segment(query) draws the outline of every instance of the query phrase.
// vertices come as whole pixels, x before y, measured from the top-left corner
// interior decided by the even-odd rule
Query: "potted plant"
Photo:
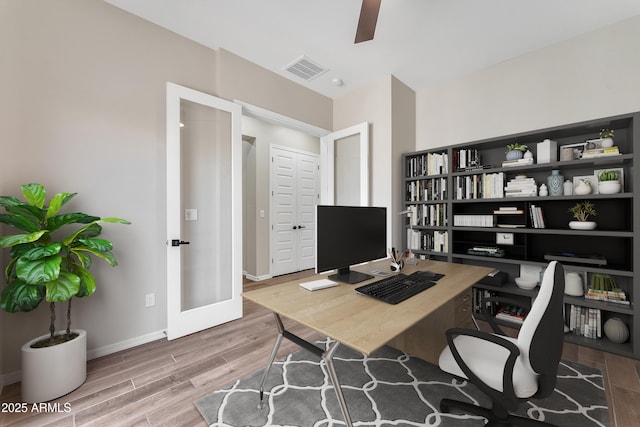
[[[588,221],[589,216],[596,216],[597,212],[596,213],[595,205],[589,201],[585,201],[577,203],[568,210],[577,221],[570,221],[568,226],[572,229],[585,230],[591,230],[596,228],[596,222],[592,221]]]
[[[598,187],[599,193],[604,194],[614,194],[620,192],[621,189],[620,174],[618,170],[606,170],[599,173],[598,178]]]
[[[519,143],[515,143],[507,145],[506,156],[506,160],[517,160],[523,158],[524,152],[527,151],[528,146]]]
[[[47,206],[45,186],[32,182],[21,187],[26,203],[13,196],[0,196],[0,205],[8,212],[0,215],[1,222],[19,230],[19,234],[11,234],[0,237],[0,248],[10,248],[9,261],[5,271],[6,286],[0,295],[0,308],[8,312],[27,312],[35,309],[43,301],[49,302],[50,314],[49,334],[30,341],[22,347],[22,399],[27,402],[38,402],[47,401],[68,393],[83,383],[86,378],[86,331],[71,329],[71,302],[74,297],[84,297],[92,295],[96,289],[96,281],[89,271],[94,256],[102,259],[112,266],[118,265],[112,251],[112,244],[107,240],[98,238],[102,230],[101,223],[113,223],[130,224],[125,220],[118,218],[102,218],[78,212],[72,213],[60,213],[60,209],[74,197],[77,193],[59,193],[51,197]],[[55,303],[67,302],[66,331],[56,334],[55,327]]]
[[[613,139],[615,131],[612,129],[602,128],[599,135],[600,137],[600,146],[604,148],[612,147],[614,143]]]

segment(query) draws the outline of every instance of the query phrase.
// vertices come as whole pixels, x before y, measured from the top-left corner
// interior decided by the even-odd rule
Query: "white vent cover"
[[[303,55],[298,58],[291,63],[284,67],[283,70],[287,71],[306,81],[310,81],[323,74],[328,71],[328,70],[315,62],[309,58]]]

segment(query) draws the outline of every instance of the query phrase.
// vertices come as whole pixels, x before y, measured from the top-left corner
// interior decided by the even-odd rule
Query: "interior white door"
[[[242,317],[242,166],[241,107],[231,102],[175,84],[167,83],[167,333],[168,339],[173,339]]]
[[[315,265],[315,206],[319,199],[318,186],[318,156],[313,154],[294,151],[272,146],[271,151],[271,221],[272,225],[271,240],[271,255],[272,261],[271,274],[275,276],[311,268]]]
[[[321,203],[329,205],[334,204],[368,206],[369,202],[369,124],[365,122],[354,126],[327,134],[321,138],[321,158],[320,162],[321,188]]]

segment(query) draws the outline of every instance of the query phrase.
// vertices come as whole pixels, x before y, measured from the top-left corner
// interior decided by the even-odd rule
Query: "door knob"
[[[176,247],[181,245],[190,244],[190,242],[177,239],[173,239],[171,242],[171,246]]]
[[[299,227],[296,226],[293,226],[292,229],[295,230]]]

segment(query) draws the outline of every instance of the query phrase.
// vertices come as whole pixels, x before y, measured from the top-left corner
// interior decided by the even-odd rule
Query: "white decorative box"
[[[537,164],[556,162],[558,159],[557,154],[558,156],[557,142],[549,139],[545,139],[545,140],[537,144]]]

